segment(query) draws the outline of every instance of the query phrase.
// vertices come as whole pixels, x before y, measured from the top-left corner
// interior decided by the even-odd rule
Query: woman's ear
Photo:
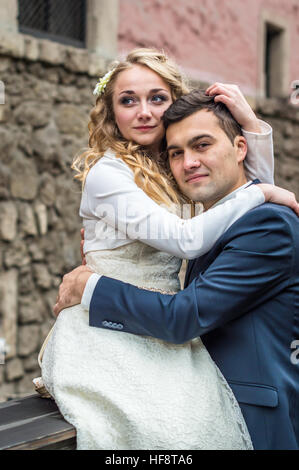
[[[247,152],[247,143],[246,139],[242,136],[236,136],[234,143],[237,153],[237,157],[238,163],[241,163],[245,159]]]

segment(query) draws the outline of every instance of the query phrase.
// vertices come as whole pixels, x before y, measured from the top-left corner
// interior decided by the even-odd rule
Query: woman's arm
[[[265,195],[259,186],[252,185],[235,193],[233,198],[214,208],[191,219],[184,220],[156,203],[139,188],[134,181],[133,171],[120,159],[104,156],[90,171],[87,177],[81,207],[80,216],[91,219],[102,220],[127,238],[139,240],[157,249],[182,258],[193,259],[206,253],[229,227],[249,210],[265,202]]]
[[[254,133],[242,129],[243,136],[246,138],[248,148],[246,157],[244,161],[244,167],[247,178],[250,180],[257,178],[263,183],[274,184],[274,161],[272,127],[264,121],[259,121],[261,130],[261,133]]]
[[[214,83],[205,92],[210,95],[215,95],[215,102],[219,101],[226,105],[236,120],[242,128],[243,135],[246,139],[248,146],[247,156],[244,161],[244,166],[247,178],[250,180],[257,178],[263,183],[274,184],[274,162],[272,129],[270,125],[258,119],[249,104],[240,90],[238,86],[228,84]]]

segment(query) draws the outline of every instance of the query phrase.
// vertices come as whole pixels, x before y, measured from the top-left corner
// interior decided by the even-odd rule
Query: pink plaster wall
[[[256,96],[259,85],[259,77],[260,73],[258,56],[261,49],[260,24],[262,10],[266,10],[270,13],[286,21],[290,26],[290,43],[289,82],[299,79],[299,0],[120,0],[119,52],[124,53],[136,46],[162,48],[175,58],[191,78],[210,83],[216,81],[239,84],[247,95]]]

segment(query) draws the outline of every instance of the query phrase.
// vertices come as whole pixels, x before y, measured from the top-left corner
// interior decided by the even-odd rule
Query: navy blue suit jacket
[[[175,295],[166,295],[141,289],[125,283],[105,277],[98,281],[90,306],[90,325],[103,328],[120,328],[125,332],[156,337],[174,343],[181,344],[200,335],[212,357],[229,383],[242,409],[255,449],[299,449],[299,351],[293,348],[299,347],[299,222],[297,217],[289,208],[272,204],[265,204],[250,211],[232,225],[218,241],[209,253],[189,263],[184,290]]]

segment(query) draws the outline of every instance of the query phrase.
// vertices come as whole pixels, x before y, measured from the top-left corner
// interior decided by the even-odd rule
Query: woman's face
[[[165,133],[161,118],[166,110],[172,104],[171,91],[169,87],[158,74],[145,66],[135,65],[130,68],[120,73],[117,78],[115,83],[113,95],[113,107],[116,122],[120,132],[125,139],[136,142],[138,144],[149,147],[153,150],[157,150]]]

